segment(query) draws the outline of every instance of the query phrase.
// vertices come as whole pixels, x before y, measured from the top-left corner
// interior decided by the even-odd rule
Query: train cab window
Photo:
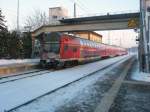
[[[50,51],[52,52],[59,53],[59,44],[57,43],[51,43],[50,46]]]
[[[50,33],[46,33],[43,35],[44,37],[45,42],[50,42]]]
[[[49,44],[44,44],[43,52],[44,51],[45,52],[49,52],[50,51],[50,47]]]

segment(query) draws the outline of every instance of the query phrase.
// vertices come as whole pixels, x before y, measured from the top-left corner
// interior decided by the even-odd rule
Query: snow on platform
[[[89,73],[93,73],[93,72],[103,68],[118,61],[122,59],[126,59],[125,60],[129,58],[129,56],[120,56],[122,57],[117,57],[105,60],[92,63],[84,65],[80,65],[75,67],[57,71],[45,74],[45,75],[38,76],[30,78],[23,79],[16,81],[3,84],[0,85],[0,112],[4,112],[4,110],[9,110],[17,106],[25,103],[30,100],[34,99],[46,93],[56,89],[60,87],[78,79],[89,74]]]
[[[33,69],[35,69],[38,64],[39,64],[40,60],[41,59],[9,59],[11,60],[7,59],[9,60],[4,59],[0,59],[0,77],[1,77],[13,74],[18,72],[25,71]]]
[[[139,67],[139,63],[135,63],[134,67],[133,67],[131,75],[131,79],[134,80],[139,81],[150,82],[150,73],[146,73],[140,72]]]
[[[150,82],[150,73],[146,73],[140,72],[137,70],[137,71],[133,73],[132,78],[134,80],[148,82]]]
[[[4,59],[0,59],[0,66],[5,66],[14,64],[18,64],[31,63],[35,63],[35,64],[39,63],[40,59],[6,59],[8,60]]]

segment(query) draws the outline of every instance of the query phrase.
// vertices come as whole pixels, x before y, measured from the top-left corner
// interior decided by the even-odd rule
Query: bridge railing
[[[100,16],[113,15],[120,14],[133,13],[137,13],[141,11],[139,10],[128,10],[126,11],[112,12],[98,13],[93,13],[81,15],[77,15],[76,18],[87,17]],[[68,19],[72,19],[76,17],[67,17],[69,18],[65,18]]]

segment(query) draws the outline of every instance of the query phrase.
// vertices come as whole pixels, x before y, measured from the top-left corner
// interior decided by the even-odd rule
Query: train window
[[[82,40],[82,45],[84,45],[84,40]]]
[[[92,41],[92,47],[94,47],[94,43]]]
[[[87,41],[83,40],[83,45],[86,46],[86,42]]]
[[[91,42],[89,42],[89,46],[91,47]]]
[[[85,47],[85,40],[83,40],[83,44]]]
[[[89,46],[88,43],[87,39],[86,42],[86,46]]]
[[[90,48],[90,41],[88,41],[88,45]]]
[[[87,47],[88,45],[88,43],[86,39],[85,43]]]
[[[93,42],[93,46],[95,49],[95,44]]]
[[[86,42],[85,40],[85,45],[88,46],[87,40]]]
[[[52,52],[59,53],[59,44],[57,43],[52,43],[50,44],[49,45],[49,52]]]
[[[93,42],[91,42],[91,46],[93,47]]]
[[[83,45],[83,40],[80,40],[80,44]]]
[[[98,49],[98,45],[97,43],[97,47]]]
[[[75,47],[73,47],[73,52],[77,52],[77,48]]]
[[[50,34],[49,33],[45,33],[44,36],[44,38],[45,42],[49,42],[50,40]]]
[[[45,44],[43,50],[45,52],[49,52],[49,44]]]
[[[92,48],[92,42],[90,43],[91,45]]]
[[[64,47],[64,51],[67,51],[68,50],[68,46],[67,43]]]
[[[85,40],[83,40],[83,44],[85,47]]]

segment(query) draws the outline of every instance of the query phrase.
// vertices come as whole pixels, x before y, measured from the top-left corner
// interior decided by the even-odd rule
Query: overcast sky
[[[44,11],[48,14],[48,10],[50,7],[61,6],[62,6],[68,9],[70,17],[71,16],[73,15],[73,3],[76,2],[77,4],[77,15],[81,15],[98,14],[105,14],[109,12],[117,13],[124,12],[131,12],[135,11],[135,12],[139,10],[139,0],[20,0],[20,25],[23,26],[26,19],[28,15],[32,15],[33,11],[37,9]],[[5,15],[7,22],[7,26],[10,28],[8,29],[12,29],[16,27],[16,20],[17,4],[17,0],[0,0],[0,8],[2,9],[3,13],[3,15]],[[126,47],[130,46],[135,45],[134,39],[136,34],[132,31],[129,31],[129,35],[130,36],[126,35],[128,39],[128,37],[133,37],[131,38],[126,40],[130,40],[130,45],[124,45],[124,44],[122,45]],[[116,32],[116,31],[112,31],[114,32],[111,32],[112,41],[114,41],[114,36],[116,37],[115,40],[119,40],[117,39],[116,38],[121,34],[123,39],[123,32],[121,31],[117,33]],[[108,32],[101,32],[104,33],[102,34],[106,36],[104,41],[107,43],[107,36]],[[124,31],[125,33],[128,31]],[[117,41],[116,44],[118,44]],[[134,42],[131,42],[132,41]]]

